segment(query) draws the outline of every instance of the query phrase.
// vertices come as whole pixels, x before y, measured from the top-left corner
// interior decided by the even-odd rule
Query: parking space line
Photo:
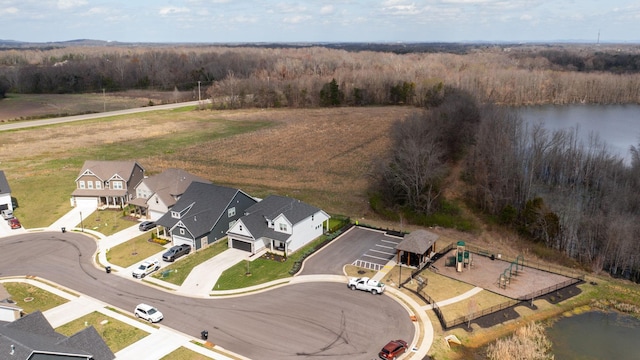
[[[388,246],[377,244],[374,246],[381,247],[389,249],[393,249],[396,247],[392,246]]]
[[[386,258],[378,257],[371,255],[365,254],[362,256],[364,256],[377,259],[385,261],[387,261],[390,259]]]
[[[395,245],[399,244],[400,241],[393,241],[382,239],[381,242],[390,243]]]
[[[392,256],[396,254],[395,253],[391,253],[383,251],[372,249],[369,250],[369,251],[383,254]]]

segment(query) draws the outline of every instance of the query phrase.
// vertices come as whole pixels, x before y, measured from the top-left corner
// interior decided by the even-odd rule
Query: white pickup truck
[[[359,278],[350,278],[348,283],[348,287],[352,290],[356,290],[356,289],[370,292],[375,295],[383,293],[385,289],[385,285],[377,280],[373,280],[367,277],[361,277]]]
[[[132,272],[132,276],[135,278],[143,278],[147,275],[154,271],[158,270],[160,267],[159,260],[155,259],[151,260],[149,260],[142,263],[135,269]]]
[[[6,209],[0,211],[1,215],[4,220],[9,220],[13,218],[14,218],[14,216],[12,210]]]

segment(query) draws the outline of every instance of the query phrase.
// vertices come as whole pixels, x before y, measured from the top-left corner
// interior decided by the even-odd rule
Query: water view
[[[611,153],[619,155],[626,161],[630,161],[629,149],[631,145],[638,147],[640,140],[640,105],[589,105],[576,105],[558,106],[552,105],[520,108],[520,113],[523,119],[529,123],[544,121],[545,127],[550,130],[570,129],[578,127],[578,135],[586,144],[591,133],[598,134],[601,140],[607,143]]]
[[[615,312],[605,312],[593,311],[574,316],[561,318],[547,331],[548,337],[553,343],[552,351],[556,360],[639,360],[640,356],[637,345],[640,338],[640,320],[633,317]]]

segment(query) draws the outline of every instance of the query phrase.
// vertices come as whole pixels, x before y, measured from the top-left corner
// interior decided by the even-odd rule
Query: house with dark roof
[[[158,219],[156,223],[166,229],[174,245],[189,244],[193,249],[198,250],[227,236],[226,232],[244,213],[247,208],[256,203],[255,199],[238,189],[215,185],[196,181],[191,183],[187,188],[184,193],[167,213]]]
[[[396,252],[399,264],[403,264],[412,267],[421,268],[435,255],[436,243],[439,237],[439,235],[429,231],[420,229],[407,234],[401,242],[396,245]]]
[[[111,360],[116,357],[92,325],[69,337],[56,332],[39,310],[11,322],[0,321],[0,359],[51,360],[57,359],[64,360],[72,359],[101,360]]]
[[[110,207],[121,208],[135,198],[135,187],[144,179],[144,170],[141,165],[134,161],[96,161],[90,160],[85,162],[78,176],[75,181],[76,187],[72,194],[72,206],[93,207],[91,208],[104,207]]]
[[[147,219],[156,220],[169,211],[184,193],[190,184],[195,181],[210,184],[211,182],[180,169],[170,168],[158,174],[146,177],[135,187],[136,198],[128,202],[135,207],[135,213],[139,216]]]
[[[5,209],[14,210],[11,195],[11,190],[8,182],[4,173],[4,171],[0,170],[0,211]]]
[[[272,195],[246,209],[244,215],[227,231],[229,247],[245,250],[254,254],[264,249],[282,251],[286,254],[293,252],[322,235],[328,227],[328,221],[330,217],[327,213],[320,209],[296,199],[282,196]]]

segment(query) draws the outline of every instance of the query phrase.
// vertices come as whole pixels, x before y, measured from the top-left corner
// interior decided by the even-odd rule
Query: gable
[[[228,233],[231,233],[247,237],[254,238],[248,228],[241,219],[240,219],[235,222],[235,224],[229,229]]]
[[[0,172],[0,194],[9,194],[11,191],[8,182],[4,173],[1,169]]]

